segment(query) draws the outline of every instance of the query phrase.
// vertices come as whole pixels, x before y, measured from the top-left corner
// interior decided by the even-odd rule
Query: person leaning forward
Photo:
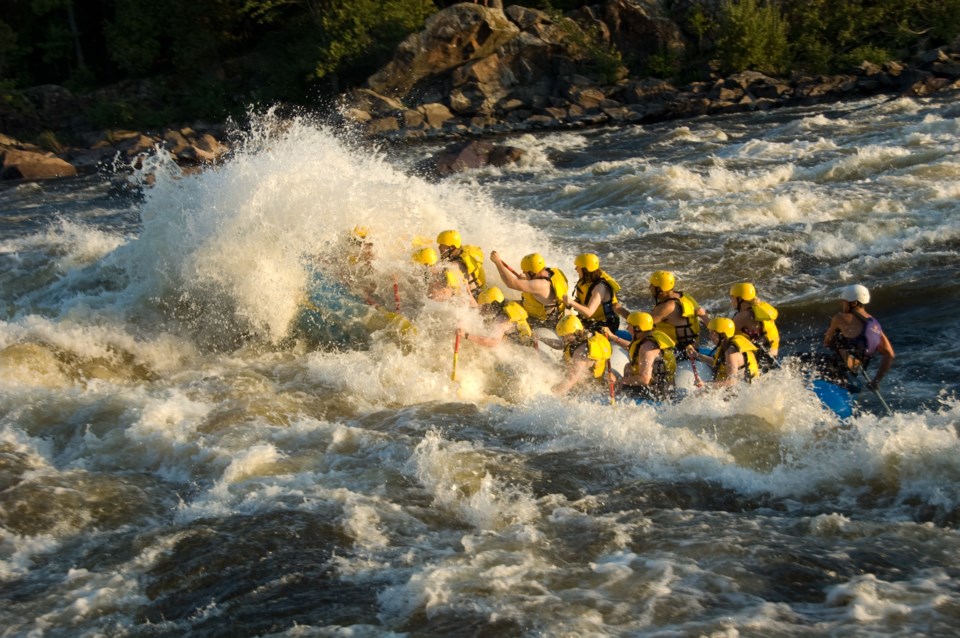
[[[466,300],[467,305],[475,306],[476,302],[469,293],[467,285],[460,269],[453,265],[445,268],[440,266],[437,251],[431,247],[424,247],[415,251],[412,256],[413,261],[423,266],[423,281],[426,288],[427,297],[435,301],[445,301],[456,298],[462,298]]]
[[[876,390],[881,380],[892,366],[895,354],[891,344],[878,321],[867,312],[865,307],[870,301],[870,293],[866,287],[858,284],[845,287],[840,293],[841,311],[833,317],[824,337],[823,345],[833,350],[846,368],[855,374],[861,369],[865,370],[867,365],[876,353],[881,356],[881,362],[875,375],[868,383],[869,389]]]
[[[634,399],[657,401],[674,399],[675,389],[676,358],[674,351],[675,343],[668,335],[654,328],[653,318],[649,313],[636,311],[628,315],[627,320],[632,336],[630,341],[621,338],[605,327],[602,332],[612,342],[627,348],[629,360],[623,371],[623,376],[619,383],[619,389],[623,396]]]
[[[487,347],[494,347],[500,344],[505,338],[521,345],[535,346],[536,342],[531,329],[527,321],[527,312],[516,301],[506,300],[499,287],[491,286],[479,294],[477,301],[481,314],[484,318],[486,326],[486,334],[469,333],[460,331],[463,337],[468,341]]]
[[[568,294],[564,296],[564,302],[567,307],[576,310],[580,315],[584,324],[587,328],[595,330],[605,327],[614,332],[618,331],[621,317],[627,318],[629,314],[619,303],[617,295],[621,287],[611,276],[601,269],[599,257],[592,253],[583,253],[576,257],[574,264],[578,274],[578,281],[574,288],[575,296]]]
[[[567,279],[559,268],[547,268],[543,257],[538,253],[527,254],[521,261],[522,278],[504,263],[496,251],[491,251],[490,258],[495,265],[502,280],[507,287],[521,292],[522,304],[528,314],[530,322],[540,326],[554,323],[559,320],[565,307],[563,300],[568,288]]]
[[[485,272],[482,264],[483,260],[483,254],[480,248],[476,246],[462,244],[461,234],[456,230],[445,230],[438,234],[437,241],[441,260],[456,264],[460,269],[469,291],[475,300],[486,284]]]
[[[779,352],[780,336],[775,322],[779,313],[772,305],[759,299],[754,285],[749,282],[741,282],[733,285],[730,291],[730,300],[734,313],[732,317],[737,334],[743,334],[758,348],[757,357],[762,369],[768,370],[779,365],[776,359]]]
[[[677,344],[677,350],[684,350],[689,345],[696,345],[699,337],[701,322],[706,322],[708,318],[707,312],[690,296],[675,290],[675,276],[671,272],[660,270],[653,273],[649,278],[650,290],[655,305],[651,312],[656,328],[671,337]]]
[[[609,368],[609,360],[612,353],[610,342],[604,335],[586,330],[578,317],[574,313],[563,317],[556,325],[556,333],[563,341],[563,349],[567,377],[553,387],[554,394],[561,395],[580,385],[587,385],[588,380],[594,382],[599,387],[605,378],[612,383],[612,372]]]
[[[712,386],[717,387],[729,387],[738,384],[741,379],[750,382],[760,374],[755,354],[757,347],[741,334],[735,334],[734,320],[724,317],[714,317],[708,324],[711,340],[716,346],[712,357],[698,353],[692,344],[687,346],[687,352],[691,359],[697,359],[710,365],[713,371]]]

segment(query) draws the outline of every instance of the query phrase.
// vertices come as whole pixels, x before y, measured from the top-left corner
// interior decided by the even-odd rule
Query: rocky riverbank
[[[908,62],[889,62],[881,66],[865,63],[843,75],[774,77],[751,71],[680,85],[652,77],[631,77],[619,59],[639,59],[659,51],[679,50],[688,45],[684,35],[655,2],[611,0],[592,9],[582,9],[562,18],[513,4],[504,11],[469,3],[454,5],[430,17],[423,31],[406,38],[388,64],[368,79],[367,86],[344,94],[331,121],[372,139],[403,143],[431,140],[490,138],[521,132],[613,125],[637,125],[684,118],[853,99],[878,94],[919,97],[960,89],[960,43],[919,53]],[[46,86],[24,92],[35,127],[51,132],[45,144],[31,144],[0,134],[3,179],[39,179],[89,173],[105,167],[134,164],[139,157],[161,146],[186,168],[215,164],[230,151],[224,125],[199,122],[155,131],[87,131],[75,112],[80,99],[62,87]],[[485,142],[450,147],[423,169],[439,176],[491,163],[508,163],[518,156],[511,148]],[[16,120],[0,112],[0,125],[16,127]],[[61,145],[57,131],[65,131],[74,144]]]
[[[343,115],[368,135],[404,141],[455,136],[485,136],[526,131],[617,124],[641,124],[681,118],[838,101],[879,94],[922,96],[960,88],[960,43],[920,53],[909,63],[890,62],[880,66],[866,62],[844,75],[777,78],[750,71],[680,86],[653,77],[609,79],[626,75],[626,69],[597,68],[596,52],[582,45],[595,32],[620,50],[641,46],[648,52],[682,47],[682,33],[663,16],[652,11],[649,4],[610,0],[596,11],[584,9],[560,21],[543,12],[513,5],[503,12],[469,4],[456,5],[431,17],[422,33],[411,35],[398,49],[395,58],[368,81],[368,88],[355,90],[344,97]]]

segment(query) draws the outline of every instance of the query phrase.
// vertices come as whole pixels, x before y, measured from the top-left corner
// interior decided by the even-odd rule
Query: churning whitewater
[[[521,164],[430,182],[412,169],[438,147],[374,148],[305,118],[281,120],[269,112],[235,135],[234,154],[220,166],[186,175],[160,150],[129,176],[137,189],[117,190],[108,176],[6,186],[0,202],[0,636],[122,636],[952,636],[960,625],[960,463],[958,381],[960,377],[960,105],[940,99],[884,99],[629,127],[528,134],[506,140],[526,151]],[[533,251],[575,279],[574,256],[592,251],[623,287],[621,301],[632,310],[650,310],[646,278],[663,268],[715,315],[729,315],[730,284],[748,279],[778,310],[785,355],[816,351],[844,285],[863,283],[898,356],[880,388],[891,415],[866,391],[854,416],[843,422],[821,404],[802,371],[788,364],[731,393],[690,393],[675,405],[635,405],[550,393],[563,374],[559,356],[547,348],[461,346],[454,364],[455,330],[484,331],[475,309],[428,299],[412,252],[448,228],[515,267]],[[353,259],[350,241],[360,227],[374,247],[370,263]],[[693,390],[693,370],[683,361],[677,383]],[[489,283],[501,283],[488,259]]]

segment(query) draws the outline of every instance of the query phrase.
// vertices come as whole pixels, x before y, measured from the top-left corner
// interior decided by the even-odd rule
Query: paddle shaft
[[[506,269],[509,270],[512,274],[518,278],[523,278],[519,273],[508,264],[505,262],[501,262]]]
[[[696,364],[696,359],[697,355],[692,353],[688,352],[688,358],[691,364],[692,369],[695,381],[695,385],[699,388],[703,387],[703,383],[699,375],[698,370]]]
[[[460,331],[456,331],[453,359],[453,364],[452,371],[451,380],[456,381],[457,379],[457,370],[458,358],[460,346]]]
[[[877,389],[871,387],[871,381],[866,372],[862,366],[858,366],[858,372],[863,376],[864,380],[867,384],[867,386],[877,398],[885,410],[888,416],[892,415],[892,410]]]

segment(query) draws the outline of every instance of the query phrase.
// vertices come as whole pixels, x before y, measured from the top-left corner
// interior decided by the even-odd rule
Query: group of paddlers
[[[489,256],[506,288],[519,292],[519,300],[509,300],[499,286],[488,286],[481,248],[463,243],[458,230],[445,230],[436,237],[437,248],[422,246],[413,253],[413,261],[423,266],[428,296],[434,299],[457,297],[478,308],[485,320],[484,334],[458,331],[458,337],[483,346],[494,347],[506,338],[528,346],[543,344],[563,351],[567,374],[553,389],[558,395],[592,383],[609,384],[611,394],[638,400],[663,401],[673,399],[678,358],[689,358],[698,387],[727,387],[751,380],[779,364],[780,335],[776,324],[778,310],[759,298],[754,283],[744,281],[733,284],[730,290],[731,316],[712,316],[691,296],[678,289],[674,273],[658,269],[647,278],[653,306],[649,311],[630,311],[617,298],[622,287],[601,266],[598,255],[584,252],[573,261],[579,279],[571,286],[560,268],[548,265],[541,253],[531,253],[522,258],[519,272],[505,262],[495,250]],[[833,317],[824,337],[823,345],[831,350],[829,357],[819,357],[818,370],[836,383],[849,372],[862,374],[870,358],[881,357],[880,365],[868,385],[874,391],[892,364],[894,352],[878,321],[865,311],[871,295],[863,285],[848,285],[840,291],[841,312]],[[624,348],[628,359],[622,370],[610,369],[614,345]],[[707,355],[700,351],[702,327],[713,347]],[[707,364],[712,378],[702,383],[696,363]],[[548,328],[557,337],[537,335],[541,328]],[[627,330],[620,330],[621,318],[626,321]]]

